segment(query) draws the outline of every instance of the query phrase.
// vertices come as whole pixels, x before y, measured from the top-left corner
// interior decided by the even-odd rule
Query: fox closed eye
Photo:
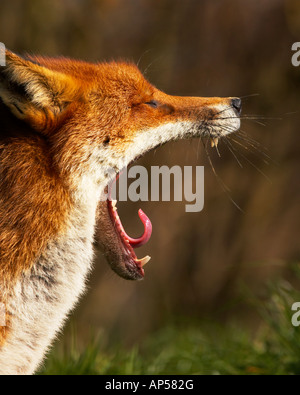
[[[160,110],[160,112],[162,115],[166,115],[170,114],[174,111],[174,107],[172,105],[168,104],[164,104],[160,102],[155,100],[151,100],[151,101],[145,103],[145,104],[154,109]]]
[[[155,100],[152,100],[145,103],[146,104],[151,107],[154,108],[158,108],[159,106],[159,102]]]

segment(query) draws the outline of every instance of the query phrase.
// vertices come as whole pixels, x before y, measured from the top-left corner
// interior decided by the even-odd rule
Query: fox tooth
[[[117,201],[118,200],[112,200],[112,206],[115,207],[116,207]]]
[[[219,138],[215,137],[217,138],[212,138],[211,141],[211,147],[217,147],[218,146]]]
[[[144,266],[150,261],[151,257],[147,255],[148,256],[146,256],[143,258],[138,260],[143,268],[143,266]]]

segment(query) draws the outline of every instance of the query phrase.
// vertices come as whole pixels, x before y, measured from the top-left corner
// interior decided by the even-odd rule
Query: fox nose
[[[231,101],[231,106],[237,111],[238,115],[240,115],[242,107],[242,103],[240,98],[233,98]]]

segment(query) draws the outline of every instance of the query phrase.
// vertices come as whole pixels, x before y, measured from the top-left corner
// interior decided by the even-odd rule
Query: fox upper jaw
[[[93,154],[89,156],[91,160],[88,173],[80,175],[80,189],[83,195],[90,194],[93,190],[101,199],[101,194],[106,186],[117,176],[115,175],[138,158],[151,150],[168,142],[181,139],[198,138],[202,137],[211,139],[222,138],[238,130],[240,126],[240,120],[237,113],[232,107],[225,103],[210,108],[208,112],[210,116],[202,118],[191,117],[180,121],[170,120],[157,126],[149,127],[134,131],[130,130],[128,138],[103,146],[102,144],[94,147]],[[85,200],[90,198],[87,195]],[[91,188],[94,184],[95,188]],[[88,184],[91,187],[87,188]],[[80,197],[81,202],[83,197]]]
[[[170,119],[166,122],[156,126],[143,128],[132,133],[132,137],[121,145],[106,146],[105,155],[108,159],[106,163],[117,172],[128,165],[137,158],[151,150],[170,141],[192,138],[199,138],[203,137],[212,139],[224,137],[238,130],[240,126],[240,119],[236,110],[227,103],[230,99],[224,99],[225,104],[219,104],[208,108],[204,113],[208,112],[208,116],[198,118],[193,115],[181,120]]]

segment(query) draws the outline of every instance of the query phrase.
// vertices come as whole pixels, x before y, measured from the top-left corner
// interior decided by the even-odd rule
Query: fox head
[[[0,68],[0,97],[3,103],[1,112],[10,110],[11,116],[3,133],[16,133],[16,128],[23,136],[36,134],[45,142],[51,159],[53,169],[66,186],[74,204],[87,204],[91,201],[99,201],[101,195],[113,177],[106,169],[113,169],[116,174],[125,166],[150,150],[172,140],[199,137],[207,137],[216,144],[219,139],[239,129],[240,121],[241,101],[237,98],[212,98],[171,96],[161,91],[148,82],[134,64],[122,62],[92,64],[63,58],[48,58],[31,56],[21,57],[6,50],[6,66]],[[111,266],[121,276],[130,279],[140,279],[144,273],[142,267],[147,259],[138,260],[133,250],[134,243],[126,238],[111,201],[99,203],[97,213],[97,239]],[[145,234],[150,232],[148,219],[144,216]]]

